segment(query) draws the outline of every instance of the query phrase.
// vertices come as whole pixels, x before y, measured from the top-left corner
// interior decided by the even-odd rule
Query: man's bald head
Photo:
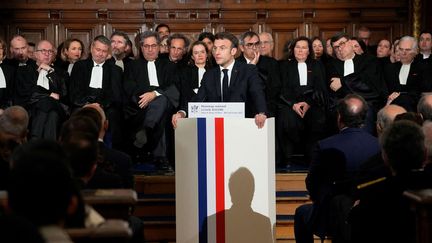
[[[417,110],[421,115],[422,113],[423,118],[425,121],[428,120],[432,121],[432,94],[426,94],[422,96],[417,105]]]
[[[402,107],[397,105],[391,104],[384,107],[378,112],[377,117],[377,131],[379,134],[394,121],[395,117],[400,114],[408,112]]]
[[[338,122],[339,128],[347,127],[356,128],[363,126],[365,121],[368,108],[366,101],[360,96],[355,94],[348,94],[344,99],[340,100],[337,108],[338,114]]]

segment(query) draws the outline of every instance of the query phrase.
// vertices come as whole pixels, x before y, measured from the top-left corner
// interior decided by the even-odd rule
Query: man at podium
[[[226,32],[216,33],[212,53],[218,65],[205,73],[201,82],[197,95],[190,101],[195,102],[245,102],[247,107],[249,102],[253,102],[257,114],[246,114],[247,117],[254,117],[257,128],[262,128],[267,118],[267,109],[264,91],[264,82],[258,77],[258,72],[255,66],[235,61],[235,55],[238,49],[238,40],[233,34]],[[179,107],[182,109],[172,116],[172,125],[177,128],[177,120],[180,118],[185,118],[187,107]]]

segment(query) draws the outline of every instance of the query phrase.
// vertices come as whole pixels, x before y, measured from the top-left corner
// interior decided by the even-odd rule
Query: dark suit
[[[407,81],[405,85],[400,84],[399,75],[402,66],[402,62],[390,63],[384,66],[383,76],[387,86],[388,92],[390,94],[393,92],[398,92],[402,93],[391,103],[404,107],[408,111],[415,111],[417,103],[420,97],[420,93],[432,90],[432,84],[428,84],[422,80],[424,80],[424,68],[425,64],[419,62],[419,61],[415,61],[411,63]]]
[[[267,109],[264,91],[264,83],[258,75],[257,68],[253,65],[245,64],[235,61],[230,78],[227,98],[225,98],[226,102],[245,102],[245,107],[252,104],[248,103],[253,102],[255,111],[258,113],[267,113]],[[194,97],[193,101],[200,102],[222,102],[221,89],[221,68],[218,66],[211,69],[205,73],[201,83],[201,85],[196,96]],[[247,117],[253,117],[257,114],[246,114]]]
[[[158,58],[155,63],[159,86],[157,87],[150,85],[147,66],[148,61],[144,59],[137,59],[131,63],[125,73],[124,88],[127,96],[126,111],[127,118],[130,122],[131,133],[134,134],[138,131],[144,129],[149,130],[152,135],[150,140],[152,148],[156,157],[166,157],[166,151],[164,139],[166,118],[173,113],[179,102],[179,93],[175,84],[178,84],[178,78],[176,65],[167,59],[162,59]],[[145,93],[155,91],[162,95],[156,97],[147,107],[143,109],[139,108],[139,96]]]
[[[200,81],[199,80],[199,71],[197,66],[193,65],[187,65],[189,66],[185,66],[179,70],[179,74],[180,78],[179,82],[177,85],[178,89],[180,92],[180,103],[179,107],[184,110],[186,110],[188,105],[188,104],[196,94],[195,90],[198,90]]]
[[[285,159],[289,159],[289,156],[293,154],[295,145],[305,142],[305,152],[309,160],[314,143],[323,137],[325,121],[325,102],[327,95],[325,84],[325,74],[324,68],[320,62],[310,59],[306,60],[307,72],[307,85],[300,85],[300,79],[298,69],[298,63],[296,59],[289,61],[280,62],[281,67],[282,89],[279,99],[283,102],[280,106],[279,116],[277,121],[281,144]],[[310,107],[303,119],[293,110],[293,105],[299,102],[306,102]]]
[[[123,78],[121,68],[112,64],[107,61],[102,66],[103,71],[102,78],[102,88],[95,88],[89,87],[91,79],[92,70],[94,65],[92,58],[76,62],[73,67],[70,78],[70,97],[73,108],[78,108],[90,103],[99,103],[105,111],[107,118],[110,122],[110,130],[112,134],[113,146],[114,147],[118,148],[122,146],[123,139],[122,135],[123,113],[123,103],[124,95],[122,82]]]
[[[334,235],[338,233],[331,230],[331,226],[337,229],[341,222],[338,219],[345,217],[352,205],[350,180],[354,179],[353,176],[359,169],[363,162],[380,151],[380,147],[377,138],[371,135],[361,128],[345,128],[338,134],[330,137],[319,142],[311,163],[306,181],[306,185],[313,203],[300,206],[296,211],[295,220],[295,229],[297,242],[313,242],[313,232],[321,237],[330,233],[336,238],[342,235]],[[335,204],[342,204],[339,211],[332,210]]]
[[[29,112],[31,116],[30,134],[32,138],[47,138],[57,140],[57,132],[60,122],[66,118],[65,98],[67,93],[66,86],[66,81],[68,77],[67,73],[61,69],[55,67],[53,72],[48,73],[46,76],[49,81],[49,90],[36,84],[39,76],[38,67],[35,63],[23,66],[19,66],[17,69],[15,87],[15,104],[25,107]],[[57,100],[49,96],[51,93],[57,93],[61,99]]]
[[[265,56],[260,56],[257,64],[256,65],[258,72],[259,76],[263,81],[265,85],[265,92],[267,105],[269,112],[269,116],[274,117],[277,113],[277,107],[279,103],[279,96],[281,91],[282,83],[280,77],[280,71],[278,63],[274,58]],[[242,55],[235,60],[246,64],[247,62],[244,56]],[[252,109],[254,107],[247,107],[247,109],[252,110],[248,113],[255,114],[258,113]]]
[[[11,106],[13,97],[14,87],[13,87],[15,79],[15,70],[12,66],[2,63],[1,65],[0,63],[0,68],[1,68],[5,77],[6,84],[6,88],[0,88],[0,109],[5,109],[10,106]]]

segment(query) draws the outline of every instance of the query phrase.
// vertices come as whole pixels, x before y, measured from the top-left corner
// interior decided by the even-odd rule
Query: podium
[[[257,128],[254,119],[234,118],[188,118],[179,120],[175,133],[176,181],[176,243],[202,243],[206,242],[229,243],[255,242],[266,243],[274,242],[276,220],[275,197],[275,141],[274,118],[267,119],[265,125],[261,130]]]

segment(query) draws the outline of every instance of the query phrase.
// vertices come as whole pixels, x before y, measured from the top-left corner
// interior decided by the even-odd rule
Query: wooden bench
[[[424,189],[422,190],[413,190],[405,191],[403,195],[411,200],[411,209],[415,212],[416,218],[416,227],[417,241],[415,242],[422,243],[427,243],[432,242],[432,189]]]
[[[108,220],[98,227],[86,228],[72,228],[66,229],[66,231],[75,243],[128,243],[132,235],[131,229],[129,227],[127,222],[123,220]]]

